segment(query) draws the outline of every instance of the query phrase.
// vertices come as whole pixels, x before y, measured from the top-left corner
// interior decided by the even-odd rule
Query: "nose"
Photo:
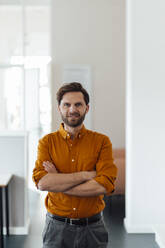
[[[71,105],[69,110],[72,114],[73,113],[77,110],[76,109],[75,105]]]

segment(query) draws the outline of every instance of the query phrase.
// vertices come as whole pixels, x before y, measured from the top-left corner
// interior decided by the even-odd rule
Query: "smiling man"
[[[57,93],[58,108],[63,122],[62,122],[58,131],[49,134],[40,139],[38,147],[38,155],[33,174],[33,179],[38,189],[42,191],[48,191],[45,201],[45,205],[47,210],[46,221],[43,233],[43,248],[88,248],[107,247],[108,243],[108,233],[105,227],[102,212],[105,206],[103,198],[105,194],[110,195],[114,190],[114,183],[117,173],[117,169],[113,161],[112,152],[112,144],[107,136],[90,130],[87,130],[83,124],[85,117],[89,110],[89,96],[87,92],[80,83],[73,82],[62,86]]]

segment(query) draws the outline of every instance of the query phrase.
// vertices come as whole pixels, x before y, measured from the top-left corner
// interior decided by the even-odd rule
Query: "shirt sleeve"
[[[32,179],[37,187],[38,183],[42,177],[46,175],[47,173],[44,168],[43,166],[43,162],[46,161],[52,161],[50,156],[49,153],[49,148],[48,144],[49,144],[48,140],[49,136],[47,135],[40,139],[38,145],[37,159],[35,163],[35,168],[33,170]]]
[[[100,152],[99,158],[96,164],[96,169],[97,175],[95,178],[96,181],[103,186],[104,186],[107,192],[107,195],[109,195],[113,192],[114,192],[115,187],[114,183],[116,179],[117,173],[117,168],[115,164],[114,165],[114,160],[112,154],[112,144],[110,140],[106,135],[105,138],[104,138]]]

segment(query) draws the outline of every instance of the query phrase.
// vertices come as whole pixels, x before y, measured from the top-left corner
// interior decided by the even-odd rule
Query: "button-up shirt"
[[[59,173],[71,173],[83,171],[91,171],[96,170],[96,176],[94,180],[103,186],[104,186],[108,194],[114,191],[114,183],[117,173],[117,169],[113,161],[112,150],[112,145],[110,139],[105,135],[87,129],[83,126],[76,138],[72,140],[69,133],[64,128],[62,123],[58,131],[46,135],[39,140],[38,150],[38,154],[33,173],[33,180],[37,186],[40,179],[47,174],[43,166],[43,161],[49,161],[53,163]],[[91,216],[103,210],[105,206],[104,200],[103,199],[104,195],[89,197],[70,196],[62,192],[48,192],[45,200],[45,204],[47,211],[53,214],[70,218],[82,218]]]

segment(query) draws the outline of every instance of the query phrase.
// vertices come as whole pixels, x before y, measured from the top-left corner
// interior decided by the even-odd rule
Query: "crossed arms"
[[[44,170],[48,172],[46,175],[41,178],[37,186],[39,190],[43,191],[56,192],[62,192],[66,194],[75,196],[86,197],[101,195],[106,193],[106,189],[100,184],[93,179],[96,177],[96,171],[82,171],[73,173],[69,173],[65,174],[64,173],[60,173],[56,170],[55,165],[48,161],[44,161],[46,162],[43,162]]]
[[[83,171],[72,173],[59,173],[56,168],[56,165],[54,165],[49,153],[48,146],[49,148],[49,137],[48,135],[39,141],[38,152],[38,158],[35,167],[33,171],[33,179],[38,189],[42,191],[57,192],[61,192],[68,195],[83,197],[92,197],[104,194],[109,194],[114,191],[114,183],[116,178],[117,172],[117,168],[113,162],[112,151],[112,145],[108,137],[104,137],[100,147],[99,159],[97,161],[95,166],[96,170],[94,171]]]

